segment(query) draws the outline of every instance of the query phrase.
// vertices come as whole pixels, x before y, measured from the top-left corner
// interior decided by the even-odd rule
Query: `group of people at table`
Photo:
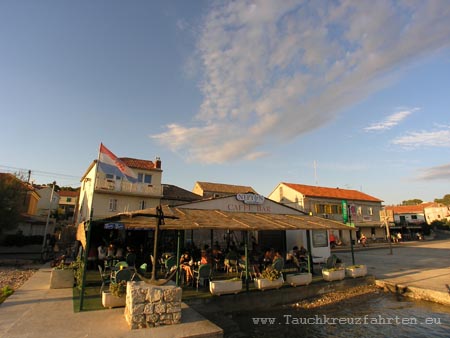
[[[231,245],[227,250],[222,251],[217,242],[211,249],[206,244],[200,251],[194,248],[183,250],[179,263],[182,274],[183,280],[188,285],[192,283],[194,279],[194,271],[204,264],[210,264],[212,271],[225,272],[238,272],[245,271],[246,262],[247,260],[245,255],[237,249],[235,245]],[[248,261],[248,271],[255,276],[259,276],[263,270],[270,266],[275,266],[274,263],[278,261],[277,267],[292,266],[300,271],[304,267],[307,260],[308,252],[302,245],[300,248],[294,246],[292,250],[288,252],[284,258],[281,252],[272,248],[265,249],[262,253],[256,249],[251,250]],[[96,248],[96,256],[99,266],[103,261],[103,266],[114,271],[129,265],[120,263],[126,262],[126,258],[130,254],[134,255],[133,264],[143,272],[147,270],[147,265],[151,269],[154,263],[152,257],[148,257],[150,262],[145,262],[145,259],[139,259],[138,257],[143,255],[129,247],[124,250],[122,246],[111,244],[108,246],[101,244]],[[159,261],[164,268],[165,262],[175,255],[174,253],[163,253]]]

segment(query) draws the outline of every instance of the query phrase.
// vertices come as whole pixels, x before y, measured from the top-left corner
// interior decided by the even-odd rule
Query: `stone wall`
[[[171,285],[156,286],[147,284],[144,282],[128,282],[127,286],[125,316],[127,322],[131,329],[135,329],[165,325],[177,324],[181,322],[181,308],[182,288]]]

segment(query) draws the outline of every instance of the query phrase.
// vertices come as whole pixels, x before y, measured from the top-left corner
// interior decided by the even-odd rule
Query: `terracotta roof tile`
[[[231,194],[244,193],[257,193],[252,187],[248,186],[233,185],[216,183],[206,182],[197,182],[197,183],[203,190],[204,191],[220,193],[227,193]]]
[[[78,197],[80,192],[78,191],[80,190],[75,191],[65,190],[60,190],[58,193],[60,197]]]
[[[146,170],[150,170],[155,169],[155,165],[152,161],[123,157],[119,159],[124,162],[128,167],[138,169]]]
[[[333,188],[313,186],[297,184],[283,182],[283,184],[287,186],[306,196],[313,197],[318,197],[338,199],[354,200],[367,201],[378,202],[382,202],[382,200],[356,190],[352,190],[337,188]]]
[[[426,202],[428,203],[424,203],[416,205],[410,205],[390,206],[386,206],[385,209],[387,210],[391,210],[396,214],[409,214],[420,213],[424,213],[424,208],[434,206],[440,206],[436,203],[432,202]]]

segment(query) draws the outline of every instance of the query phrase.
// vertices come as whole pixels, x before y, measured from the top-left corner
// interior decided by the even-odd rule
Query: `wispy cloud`
[[[383,75],[415,58],[425,55],[450,44],[450,8],[447,1],[319,1],[303,2],[288,0],[284,1],[246,1],[224,2],[212,7],[199,32],[198,51],[205,75],[200,86],[204,98],[198,113],[189,126],[172,124],[162,133],[153,137],[172,150],[182,152],[188,158],[209,163],[218,163],[231,160],[258,157],[266,144],[283,143],[322,126],[335,118],[342,109],[360,100],[385,85]],[[406,116],[397,115],[397,123]]]
[[[409,132],[407,135],[399,137],[393,140],[392,143],[398,145],[402,146],[406,148],[417,148],[426,146],[427,147],[450,147],[450,126],[445,129],[433,131],[429,131]]]
[[[419,175],[418,179],[423,180],[449,180],[450,178],[450,164],[446,164],[444,165],[432,167],[425,169],[422,170],[420,175]]]
[[[420,108],[415,108],[411,109],[408,109],[400,111],[397,112],[392,114],[382,121],[380,122],[374,123],[363,129],[368,132],[373,131],[382,131],[390,129],[395,126],[399,124],[402,121],[408,116],[419,109]]]

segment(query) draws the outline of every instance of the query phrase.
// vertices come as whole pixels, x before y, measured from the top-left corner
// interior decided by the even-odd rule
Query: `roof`
[[[426,202],[428,203],[424,203],[416,205],[410,205],[390,206],[386,206],[385,209],[387,210],[391,210],[396,214],[409,214],[424,213],[424,209],[427,207],[438,206],[438,203],[432,202]]]
[[[14,181],[22,185],[25,190],[37,193],[40,196],[36,189],[30,184],[26,182],[23,181],[14,175],[10,173],[0,173],[0,179],[11,180],[9,181]]]
[[[196,184],[200,186],[203,190],[204,191],[220,193],[238,194],[239,193],[257,193],[252,187],[248,186],[235,185],[223,184],[219,183],[203,182],[197,181]]]
[[[305,215],[299,212],[298,215],[290,214],[269,214],[238,212],[233,212],[217,210],[193,209],[174,207],[170,207],[166,205],[161,207],[165,216],[164,221],[164,225],[161,225],[161,229],[174,230],[206,229],[227,230],[329,230],[356,230],[339,222],[314,216]],[[150,208],[148,209],[122,213],[100,220],[96,220],[95,223],[118,222],[124,223],[126,229],[151,229],[155,228],[157,215],[156,208]]]
[[[79,190],[74,191],[66,190],[61,190],[57,193],[61,196],[59,197],[78,197],[80,192]]]
[[[125,163],[128,167],[138,169],[146,170],[150,170],[155,169],[155,165],[152,161],[139,159],[125,157],[121,157],[120,160]]]
[[[174,185],[166,184],[162,184],[163,192],[163,199],[171,200],[188,201],[193,201],[202,199],[203,197],[192,192],[179,187]]]
[[[337,199],[355,200],[364,201],[378,202],[382,202],[382,200],[364,193],[356,190],[352,190],[337,188],[331,188],[290,183],[281,182],[283,184],[304,195],[308,197],[317,197]]]

